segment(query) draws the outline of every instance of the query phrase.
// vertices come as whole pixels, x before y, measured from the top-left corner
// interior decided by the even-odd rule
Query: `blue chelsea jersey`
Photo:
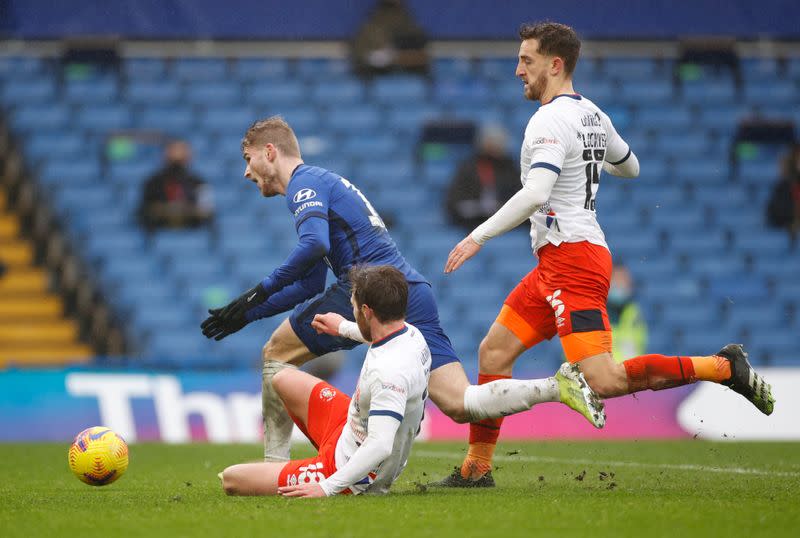
[[[388,232],[380,216],[361,191],[346,179],[328,170],[303,164],[295,170],[287,186],[286,197],[287,206],[293,217],[296,229],[307,219],[317,216],[328,221],[330,247],[325,261],[338,279],[346,279],[350,267],[364,263],[372,265],[390,265],[401,271],[409,282],[426,282],[425,278],[404,259]]]

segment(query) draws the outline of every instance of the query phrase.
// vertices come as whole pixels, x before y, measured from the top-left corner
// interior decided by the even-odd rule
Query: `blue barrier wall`
[[[136,38],[304,39],[344,39],[351,36],[376,0],[304,0],[300,2],[229,0],[223,3],[212,0],[138,0],[134,2],[99,0],[77,0],[66,2],[47,0],[0,0],[0,35],[21,38],[51,38],[80,35],[118,35]],[[730,35],[745,38],[800,38],[800,2],[793,0],[734,1],[696,0],[633,2],[625,0],[607,0],[603,2],[505,0],[500,8],[491,0],[406,0],[422,25],[437,39],[516,39],[515,30],[522,21],[552,19],[573,25],[585,38],[670,38],[682,35],[699,34]]]

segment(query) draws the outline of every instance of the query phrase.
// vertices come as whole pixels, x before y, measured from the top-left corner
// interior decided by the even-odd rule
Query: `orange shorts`
[[[594,355],[612,351],[611,330],[606,307],[612,267],[611,255],[607,248],[584,241],[576,243],[563,243],[558,246],[547,244],[538,251],[539,263],[509,294],[496,321],[513,332],[527,348],[558,334],[568,361],[573,363]]]
[[[336,471],[335,460],[335,451],[338,440],[347,421],[350,398],[337,389],[325,382],[319,382],[313,389],[309,398],[308,411],[308,424],[305,425],[295,418],[296,423],[318,450],[317,456],[300,460],[290,460],[280,471],[278,486],[295,485],[299,483],[319,482],[332,474]]]

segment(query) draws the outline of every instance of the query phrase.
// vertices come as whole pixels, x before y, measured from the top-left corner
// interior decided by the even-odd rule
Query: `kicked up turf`
[[[649,442],[593,442],[501,443],[498,447],[494,474],[498,487],[492,490],[444,490],[425,487],[428,482],[448,474],[460,461],[466,445],[457,443],[417,443],[408,466],[388,496],[300,500],[277,498],[229,498],[222,492],[216,474],[229,464],[258,459],[260,448],[253,445],[180,445],[138,444],[130,446],[130,465],[126,474],[110,486],[92,487],[79,482],[67,468],[67,444],[0,444],[0,536],[55,537],[70,535],[134,536],[375,537],[556,536],[670,537],[717,536],[796,536],[800,528],[800,443],[716,443],[697,441]],[[309,449],[301,449],[296,456],[310,455]]]

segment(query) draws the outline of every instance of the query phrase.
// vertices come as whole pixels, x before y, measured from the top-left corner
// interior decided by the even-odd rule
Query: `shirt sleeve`
[[[319,260],[308,272],[304,277],[269,296],[267,300],[246,313],[246,318],[248,322],[263,318],[270,317],[289,310],[306,300],[323,291],[325,286],[327,267],[323,260]]]
[[[288,209],[292,213],[296,229],[298,229],[305,220],[312,217],[317,217],[327,220],[331,191],[330,186],[313,175],[300,175],[293,178],[287,186],[286,199]]]
[[[298,226],[299,243],[283,263],[261,282],[268,297],[301,279],[317,264],[326,256],[330,248],[330,242],[328,220],[312,214],[309,218],[305,218]]]
[[[542,167],[560,175],[569,144],[571,140],[554,115],[541,110],[532,117],[526,131],[524,143],[531,156],[531,169]],[[528,170],[523,172],[527,174]]]
[[[605,125],[607,136],[607,147],[606,151],[605,162],[615,166],[622,164],[631,156],[631,149],[618,133],[607,115],[603,113],[603,118]]]

